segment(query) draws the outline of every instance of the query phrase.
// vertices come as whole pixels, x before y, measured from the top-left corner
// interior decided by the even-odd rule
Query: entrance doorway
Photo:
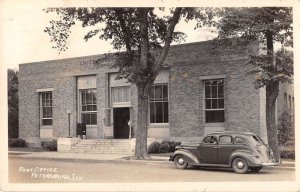
[[[124,138],[128,139],[129,137],[129,127],[128,122],[130,119],[130,112],[129,108],[114,108],[113,111],[113,129],[114,138]]]

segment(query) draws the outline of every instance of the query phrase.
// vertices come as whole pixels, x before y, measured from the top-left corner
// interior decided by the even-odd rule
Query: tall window
[[[84,123],[88,125],[96,125],[97,123],[97,107],[96,94],[96,90],[94,89],[89,89],[87,90],[82,90],[80,91],[81,97],[81,122]]]
[[[52,125],[52,92],[41,92],[40,95],[40,104],[41,110],[40,108],[41,124],[43,126]]]
[[[224,112],[224,81],[223,79],[220,79],[216,80],[209,80],[204,82],[205,86],[205,122],[208,123],[214,123],[223,122],[225,121]]]
[[[153,85],[150,94],[150,101],[149,99],[150,107],[150,123],[167,123],[169,122],[168,115],[168,85],[166,84],[162,84],[158,85]]]

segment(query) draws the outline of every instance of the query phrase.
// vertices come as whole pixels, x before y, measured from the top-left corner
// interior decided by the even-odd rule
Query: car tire
[[[177,155],[174,160],[174,161],[176,168],[183,169],[187,168],[188,164],[186,157],[183,155]]]
[[[242,174],[244,173],[248,173],[247,172],[249,168],[249,167],[246,160],[244,158],[238,157],[234,159],[232,163],[232,167],[234,171],[234,172]]]
[[[263,168],[261,167],[250,167],[250,170],[253,172],[258,172]]]

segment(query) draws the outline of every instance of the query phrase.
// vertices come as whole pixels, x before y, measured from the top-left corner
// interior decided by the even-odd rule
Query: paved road
[[[9,182],[16,183],[68,183],[70,182],[75,183],[106,182],[110,183],[113,182],[199,182],[222,181],[295,181],[295,170],[291,168],[266,168],[258,173],[238,174],[234,173],[230,170],[218,169],[211,170],[205,169],[190,168],[186,170],[177,170],[172,163],[151,163],[143,164],[109,163],[89,162],[82,160],[51,160],[29,159],[13,157],[9,157]]]

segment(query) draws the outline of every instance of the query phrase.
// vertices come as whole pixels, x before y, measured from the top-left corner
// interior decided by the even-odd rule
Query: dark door
[[[206,164],[217,164],[218,162],[218,147],[217,138],[213,136],[207,136],[203,141],[201,145],[199,147],[199,152],[201,160],[200,164],[201,163]]]
[[[233,140],[231,136],[225,135],[223,135],[219,137],[218,157],[218,164],[222,164],[227,165],[229,164],[230,157],[232,152],[233,152]]]
[[[129,129],[128,122],[130,119],[130,113],[129,108],[114,108],[113,111],[113,120],[114,134],[114,138],[129,138]]]

